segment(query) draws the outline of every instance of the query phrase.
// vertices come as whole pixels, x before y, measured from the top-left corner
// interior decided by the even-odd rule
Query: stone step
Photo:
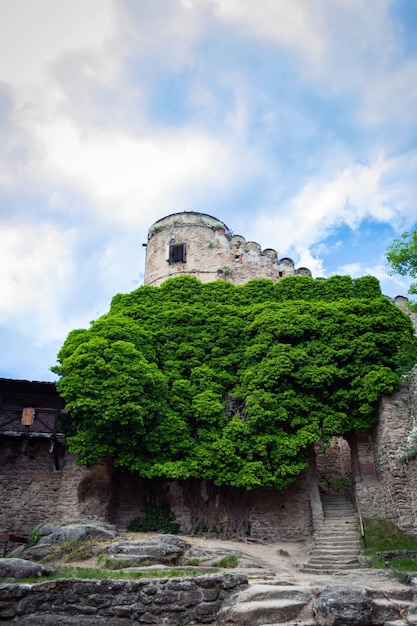
[[[319,546],[315,545],[310,552],[310,556],[314,554],[329,554],[329,555],[333,554],[337,555],[338,554],[352,554],[352,551],[358,547],[354,546],[352,548],[348,547],[344,548],[334,548],[327,546]]]
[[[322,535],[332,535],[342,537],[346,535],[353,534],[358,532],[358,528],[356,524],[344,525],[340,525],[334,528],[330,526],[326,524],[319,529],[315,534],[315,536]]]
[[[324,517],[322,527],[314,534],[314,543],[310,551],[308,563],[302,570],[306,572],[335,572],[339,570],[359,568],[358,557],[361,545],[359,538],[358,522],[355,510],[351,501],[346,496],[322,496],[322,504]]]
[[[337,546],[359,546],[362,544],[356,536],[348,537],[341,539],[337,537],[333,537],[329,536],[324,537],[320,537],[315,538],[314,543],[316,546],[323,545],[329,546],[333,543]]]
[[[385,624],[387,620],[395,620],[405,615],[409,612],[410,607],[412,606],[412,602],[403,600],[379,599],[373,599],[373,604],[376,610],[376,614],[378,615],[378,619]]]
[[[239,592],[239,598],[240,602],[249,602],[265,600],[286,599],[286,600],[293,599],[306,602],[310,599],[315,589],[304,585],[284,585],[255,583],[249,585],[247,588]]]
[[[413,601],[415,594],[414,587],[410,587],[404,586],[405,587],[390,588],[389,591],[382,589],[375,588],[369,589],[367,591],[372,600],[377,599],[390,599],[391,601],[398,600]],[[417,605],[415,605],[416,611],[417,609]]]
[[[337,535],[333,533],[326,532],[322,532],[318,533],[314,536],[314,541],[320,542],[337,543],[344,541],[349,542],[356,542],[360,543],[358,536],[358,531],[353,531],[351,532]]]
[[[337,573],[343,571],[355,570],[359,568],[359,564],[342,564],[334,566],[327,564],[312,565],[308,564],[301,570],[303,573],[318,574],[330,574]]]
[[[299,614],[307,603],[304,599],[297,600],[295,599],[284,599],[262,600],[250,602],[240,602],[231,608],[227,614],[220,619],[220,624],[227,626],[231,625],[242,626],[257,626],[260,624],[281,624],[292,620],[296,620]]]
[[[333,566],[337,566],[341,564],[354,564],[359,562],[357,557],[351,555],[337,556],[338,557],[316,555],[309,559],[308,563],[309,567],[311,565],[324,564]]]
[[[291,620],[297,620],[296,624],[301,626],[303,622],[298,621],[298,616],[303,608],[310,603],[317,593],[319,588],[302,585],[280,585],[268,583],[251,583],[249,587],[239,592],[238,597],[238,602],[232,606],[226,607],[222,610],[218,623],[222,625],[250,626],[280,624],[289,624]]]

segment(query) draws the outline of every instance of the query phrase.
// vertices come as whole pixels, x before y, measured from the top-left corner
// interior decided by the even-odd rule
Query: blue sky
[[[294,259],[297,266],[308,266],[316,277],[342,273],[378,276],[385,295],[407,294],[409,280],[388,276],[384,251],[396,236],[417,226],[417,1],[409,0],[170,0],[0,0],[0,377],[54,380],[49,368],[70,329],[84,327],[108,310],[112,295],[133,290],[143,281],[144,249],[148,226],[165,215],[184,210],[202,211],[220,218],[235,232]]]

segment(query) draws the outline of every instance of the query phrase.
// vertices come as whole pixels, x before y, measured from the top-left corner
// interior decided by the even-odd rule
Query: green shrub
[[[129,524],[127,530],[133,532],[163,531],[170,534],[177,534],[180,530],[180,525],[173,520],[175,520],[175,516],[167,503],[155,503],[147,501],[144,508],[145,517],[138,517],[132,520]]]
[[[238,564],[238,559],[236,555],[232,554],[225,556],[221,559],[213,564],[215,566],[213,567],[231,568],[235,568]]]
[[[37,544],[41,536],[40,531],[43,525],[38,525],[30,534],[27,543],[27,548],[33,547],[33,546]]]

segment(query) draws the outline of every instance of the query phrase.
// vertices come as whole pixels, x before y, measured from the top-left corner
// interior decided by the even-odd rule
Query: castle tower
[[[203,213],[191,212],[181,212],[172,214],[157,221],[149,228],[146,254],[144,283],[150,285],[160,285],[164,280],[177,275],[186,274],[195,276],[203,282],[210,282],[217,279],[227,280],[237,285],[242,284],[253,278],[268,278],[277,280],[289,275],[299,274],[311,276],[311,272],[306,268],[295,269],[293,260],[286,258],[278,259],[277,252],[272,249],[262,250],[258,243],[249,241],[239,235],[234,235],[223,222],[212,216]]]

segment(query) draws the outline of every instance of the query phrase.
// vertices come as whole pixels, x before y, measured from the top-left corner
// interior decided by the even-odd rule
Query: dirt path
[[[228,571],[243,571],[252,577],[263,578],[263,570],[266,577],[273,578],[274,582],[312,586],[348,585],[371,588],[383,589],[404,588],[401,584],[391,577],[389,572],[385,570],[373,570],[365,567],[331,574],[310,574],[302,572],[302,566],[307,563],[310,544],[306,542],[286,542],[264,543],[247,540],[236,540],[179,535],[179,537],[191,545],[190,557],[194,552],[212,557],[226,552],[235,553],[238,557],[241,564],[237,569]],[[146,541],[158,533],[123,533],[119,533],[114,541],[125,539]],[[81,567],[97,567],[97,558],[70,564]],[[110,542],[100,543],[103,550]],[[204,568],[204,558],[200,564]]]

